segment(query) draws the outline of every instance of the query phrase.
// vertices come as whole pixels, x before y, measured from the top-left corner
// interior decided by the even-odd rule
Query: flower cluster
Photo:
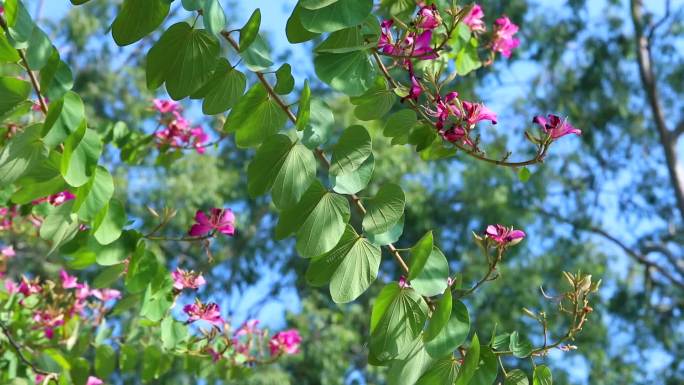
[[[69,274],[64,269],[60,273],[60,280],[59,284],[49,280],[43,281],[38,277],[31,279],[23,276],[18,283],[9,279],[5,280],[4,285],[8,294],[18,296],[19,304],[24,305],[29,297],[33,298],[39,304],[31,306],[32,318],[35,329],[42,329],[45,337],[49,339],[53,338],[57,329],[73,317],[86,318],[91,315],[93,320],[99,320],[106,310],[105,303],[111,300],[118,299],[122,296],[118,290],[110,289],[91,289],[87,283],[79,283],[76,277]],[[90,301],[89,297],[97,298],[97,302]],[[88,313],[86,309],[91,309],[93,313]]]
[[[183,311],[189,316],[187,323],[192,323],[199,320],[204,320],[215,326],[219,327],[223,325],[224,321],[220,313],[220,309],[217,304],[212,302],[204,304],[197,298],[194,303],[183,306]]]
[[[434,5],[420,7],[414,23],[416,28],[410,31],[406,31],[395,38],[392,28],[394,24],[394,20],[384,20],[381,24],[381,35],[378,44],[378,49],[382,52],[387,55],[408,58],[415,58],[423,60],[436,58],[438,55],[431,45],[433,30],[442,24],[442,19]]]
[[[153,109],[157,111],[160,115],[159,123],[160,129],[156,130],[154,134],[160,147],[181,148],[193,148],[202,155],[205,151],[205,143],[209,137],[201,126],[191,127],[190,123],[182,116],[180,105],[173,101],[169,100],[153,99]]]
[[[196,273],[193,271],[188,271],[178,268],[171,273],[173,281],[174,281],[173,286],[175,290],[180,291],[186,289],[197,290],[201,286],[205,284],[206,282],[201,273]]]
[[[211,208],[208,218],[204,211],[199,210],[196,212],[195,219],[195,224],[189,229],[189,235],[196,237],[202,237],[218,232],[226,235],[233,236],[235,233],[235,216],[231,209],[227,209]]]

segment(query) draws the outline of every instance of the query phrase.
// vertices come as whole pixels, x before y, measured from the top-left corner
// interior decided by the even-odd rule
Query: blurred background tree
[[[549,358],[557,384],[680,384],[684,382],[684,235],[684,178],[677,155],[684,151],[679,138],[684,131],[684,3],[676,1],[508,1],[482,1],[489,22],[504,12],[520,25],[524,40],[510,61],[497,63],[483,82],[475,84],[476,74],[456,79],[454,86],[462,95],[483,101],[500,114],[499,126],[482,134],[495,144],[492,153],[520,144],[523,130],[531,127],[531,116],[552,111],[565,116],[585,134],[579,139],[559,142],[543,165],[530,168],[531,176],[525,183],[511,170],[495,168],[460,156],[446,160],[424,162],[408,148],[391,148],[382,134],[383,121],[368,124],[373,134],[376,164],[373,192],[382,181],[402,179],[408,202],[404,240],[415,241],[429,228],[441,229],[437,235],[454,270],[461,273],[464,282],[471,283],[483,275],[487,267],[472,241],[471,231],[481,232],[487,223],[502,223],[524,228],[530,236],[509,254],[499,270],[500,278],[466,303],[478,317],[473,322],[478,333],[488,338],[495,323],[505,329],[537,326],[521,312],[525,305],[553,306],[541,295],[540,286],[552,293],[562,271],[589,270],[604,280],[600,301],[577,343],[579,351],[552,353]],[[137,165],[122,173],[120,150],[111,148],[107,155],[121,191],[131,203],[129,211],[140,228],[152,229],[155,220],[143,206],[178,208],[177,218],[164,230],[170,234],[183,232],[196,209],[227,205],[239,213],[237,238],[213,243],[210,256],[195,245],[160,243],[171,266],[180,262],[197,270],[209,271],[207,289],[230,315],[235,326],[252,317],[276,327],[287,323],[303,331],[303,353],[276,366],[256,369],[248,384],[383,384],[383,372],[367,365],[365,341],[368,333],[369,293],[353,304],[338,306],[302,280],[307,264],[297,257],[291,241],[272,241],[275,220],[269,208],[269,198],[247,199],[245,171],[251,152],[237,149],[230,138],[201,156],[189,150],[178,160],[161,165],[155,154],[142,154]],[[151,38],[128,48],[117,48],[107,34],[116,4],[98,0],[78,8],[37,0],[29,3],[74,71],[76,91],[84,98],[90,122],[103,133],[115,132],[113,122],[124,122],[130,131],[151,133],[154,114],[149,107],[154,96],[145,90],[144,60]],[[271,22],[264,22],[277,55],[299,65],[294,71],[298,86],[311,71],[310,42],[304,48],[288,46],[283,35],[285,19],[294,6],[294,1],[242,1],[223,2],[233,25],[241,25],[256,6]],[[323,84],[313,84],[316,93],[329,94],[329,104],[336,112],[335,134],[354,120],[348,98],[331,93]],[[54,271],[54,267],[38,258],[42,251],[20,239],[13,240],[20,250],[33,253],[32,269]],[[184,102],[188,115],[208,128],[221,124],[220,120],[202,116],[192,102]],[[179,369],[162,378],[162,383],[196,383]],[[395,275],[391,264],[382,266],[381,281]],[[551,319],[552,331],[562,327]],[[383,0],[384,6],[402,0]],[[377,294],[379,283],[370,290]]]

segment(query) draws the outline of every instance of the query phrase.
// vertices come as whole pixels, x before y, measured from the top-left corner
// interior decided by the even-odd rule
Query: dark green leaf
[[[95,354],[95,374],[100,378],[108,378],[110,374],[114,371],[116,364],[116,354],[113,348],[109,345],[105,344],[101,344],[96,347]]]
[[[114,191],[114,185],[113,178],[105,168],[98,166],[89,179],[87,183],[78,188],[76,192],[76,199],[74,205],[74,209],[78,214],[79,218],[85,221],[90,221],[96,216],[109,201],[113,195]]]
[[[470,385],[493,385],[498,375],[498,363],[497,358],[490,348],[484,345],[480,345],[480,363],[478,368],[471,380]]]
[[[448,323],[436,337],[426,343],[426,349],[433,358],[438,358],[451,353],[466,341],[470,328],[470,320],[467,308],[461,301],[453,301],[451,315]]]
[[[435,362],[428,370],[416,383],[416,385],[422,385],[453,384],[459,372],[459,365],[457,359],[456,361],[450,353],[449,356],[443,358]]]
[[[314,62],[315,72],[320,79],[328,84],[334,89],[351,96],[360,95],[370,88],[374,83],[376,71],[371,62],[368,51],[354,51],[346,53],[322,53],[315,56]]]
[[[508,372],[505,378],[504,385],[529,385],[529,380],[524,372],[519,369],[515,369]]]
[[[390,183],[382,186],[376,195],[368,201],[367,210],[366,214],[363,219],[363,230],[368,233],[380,234],[388,231],[397,223],[404,213],[405,198],[404,193],[400,186],[395,184]]]
[[[296,127],[299,132],[305,129],[309,123],[311,112],[311,92],[308,80],[309,79],[305,80],[302,92],[298,105],[299,105],[297,114]]]
[[[174,349],[178,344],[186,339],[188,335],[188,331],[186,326],[176,321],[170,316],[165,318],[161,323],[161,340],[164,348],[168,350]]]
[[[11,77],[4,77],[0,77],[0,115],[3,115],[11,110],[28,98],[31,90],[31,86],[29,83],[22,80]]]
[[[214,72],[211,78],[203,88],[204,100],[202,107],[203,113],[207,115],[214,115],[222,113],[231,108],[239,101],[245,90],[246,84],[246,78],[243,73],[233,68],[227,60],[222,58],[220,59]]]
[[[470,383],[473,376],[478,368],[480,360],[480,345],[479,340],[476,333],[474,334],[469,348],[463,363],[458,373],[455,383],[455,385],[467,385]]]
[[[372,147],[371,138],[366,128],[359,125],[352,125],[343,132],[333,150],[331,164],[329,171],[332,175],[338,175],[344,173],[350,173],[356,171],[372,153]]]
[[[300,12],[300,19],[303,26],[306,30],[317,33],[328,32],[333,32],[348,27],[360,24],[371,12],[373,4],[373,0],[339,0],[314,9],[308,9],[303,6]]]
[[[293,90],[295,85],[295,81],[292,75],[291,70],[291,66],[286,63],[281,66],[275,73],[277,81],[274,89],[276,93],[283,95],[289,94]]]
[[[265,88],[258,82],[242,97],[231,111],[224,126],[224,131],[229,132],[236,132],[236,142],[239,147],[256,147],[269,137],[278,132],[285,124],[287,117],[277,104],[270,96]]]
[[[531,342],[524,337],[519,335],[518,331],[511,332],[510,338],[509,349],[512,351],[513,355],[519,358],[524,358],[530,355],[532,351],[532,346]]]
[[[372,176],[375,165],[375,161],[372,153],[356,170],[349,172],[344,172],[337,175],[331,175],[330,178],[333,190],[341,194],[354,194],[364,189],[368,184]],[[403,222],[402,224],[402,231],[403,229]]]
[[[427,342],[435,338],[441,332],[448,322],[452,312],[452,305],[453,301],[452,297],[451,290],[447,289],[438,303],[429,321],[427,329],[425,331],[423,340]]]
[[[78,219],[76,214],[72,213],[73,201],[69,201],[59,206],[52,208],[40,228],[40,237],[51,242],[51,248],[49,252],[50,254],[61,245],[69,241],[77,234],[79,227]]]
[[[411,259],[409,265],[409,271],[408,280],[411,281],[420,275],[428,259],[433,251],[433,236],[432,231],[428,231],[411,249]]]
[[[416,125],[417,121],[416,113],[412,110],[408,109],[404,109],[390,115],[385,125],[383,132],[384,136],[393,138],[409,134],[412,128]]]
[[[390,244],[398,241],[402,234],[404,229],[404,216],[402,216],[389,230],[383,233],[378,234],[370,233],[364,234],[368,237],[369,241],[377,245],[382,246]],[[363,168],[360,168],[359,170],[359,171]]]
[[[305,29],[302,24],[300,16],[301,10],[301,6],[298,4],[294,9],[291,15],[288,19],[286,26],[286,35],[289,42],[294,44],[297,43],[301,43],[312,39],[320,35],[317,33],[311,32]]]
[[[373,87],[360,96],[350,98],[351,103],[356,106],[354,113],[357,118],[364,121],[379,119],[389,112],[396,101],[397,97],[392,90],[387,88],[387,84],[384,78],[377,78]]]
[[[169,12],[170,5],[167,1],[161,0],[124,0],[120,10],[112,25],[112,35],[116,43],[120,46],[125,46],[133,43],[141,39],[151,33],[162,24]]]
[[[533,385],[552,385],[553,383],[551,370],[547,366],[541,365],[534,368],[533,379]]]
[[[260,10],[258,7],[252,14],[244,26],[240,30],[239,46],[240,52],[244,52],[255,40],[258,35],[259,30],[261,21],[261,15]]]
[[[20,133],[11,139],[0,152],[0,185],[6,186],[12,183],[25,174],[27,170],[34,168],[38,164],[47,157],[48,151],[40,140],[40,136],[42,128],[40,124],[34,124],[27,127]]]
[[[63,98],[50,103],[48,112],[43,129],[44,142],[49,148],[53,148],[60,144],[73,132],[77,130],[85,118],[85,112],[84,105],[80,97],[76,93],[69,91],[64,94]]]

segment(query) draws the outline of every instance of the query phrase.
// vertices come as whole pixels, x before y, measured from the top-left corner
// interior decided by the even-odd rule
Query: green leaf
[[[116,354],[113,348],[109,345],[105,344],[101,344],[96,347],[95,354],[95,374],[100,378],[108,378],[110,374],[114,371],[116,364]]]
[[[551,370],[547,366],[541,365],[534,368],[533,379],[533,385],[552,385],[553,383]]]
[[[319,181],[315,180],[303,195],[300,201],[294,206],[283,211],[280,216],[276,231],[276,237],[281,239],[295,231],[297,237],[296,248],[300,255],[304,257],[315,257],[323,254],[331,250],[337,245],[345,230],[346,224],[350,217],[350,211],[349,202],[343,197],[327,190]]]
[[[349,127],[343,132],[333,150],[332,155],[331,165],[329,169],[330,174],[337,175],[344,173],[350,173],[356,171],[372,153],[372,144],[370,135],[365,127],[358,125],[354,125]]]
[[[161,320],[165,317],[173,302],[172,287],[172,282],[169,276],[168,278],[159,288],[152,284],[152,283],[148,285],[143,298],[142,306],[140,312],[140,316],[144,317],[152,321],[157,322]]]
[[[377,245],[382,246],[390,244],[398,241],[402,234],[404,229],[404,215],[386,232],[378,234],[370,233],[364,234],[368,237],[369,241]]]
[[[518,173],[518,177],[521,182],[526,183],[529,179],[531,174],[530,173],[529,169],[527,167],[523,167],[519,169]]]
[[[52,44],[48,36],[39,27],[35,26],[32,31],[30,39],[28,42],[28,46],[26,50],[26,58],[30,69],[36,71],[44,67],[47,63],[52,53],[55,49]]]
[[[67,183],[72,186],[79,187],[87,183],[89,179],[94,173],[97,166],[97,162],[102,151],[103,147],[100,136],[96,131],[86,128],[86,122],[83,120],[80,128],[69,136],[65,142],[60,169],[62,175]]]
[[[360,96],[350,98],[351,103],[356,106],[354,113],[358,119],[367,121],[381,118],[391,110],[397,99],[396,94],[390,89],[388,89],[385,78],[378,77],[373,87]]]
[[[84,221],[90,221],[94,219],[97,213],[99,213],[112,197],[114,192],[114,184],[112,176],[105,168],[98,166],[89,179],[87,183],[78,188],[76,192],[76,199],[74,205],[74,209],[78,214],[79,218]]]
[[[4,30],[0,30],[0,63],[16,63],[20,59],[19,55],[17,51],[9,42],[5,34]]]
[[[74,92],[69,91],[64,94],[63,98],[50,103],[49,107],[49,111],[46,117],[43,129],[43,141],[49,148],[53,148],[62,143],[70,134],[78,129],[85,118],[85,112],[84,105],[80,97]]]
[[[299,4],[303,7],[309,9],[316,10],[314,9],[319,9],[324,7],[335,3],[340,0],[300,0]]]
[[[231,108],[239,101],[245,91],[246,83],[246,78],[243,73],[233,68],[226,59],[221,58],[211,78],[203,88],[205,92],[202,108],[203,113],[207,115],[214,115],[222,113]]]
[[[77,357],[71,361],[71,369],[69,373],[74,385],[85,385],[90,371],[90,363],[85,358],[81,357]]]
[[[311,114],[311,92],[308,79],[306,79],[303,88],[298,105],[299,105],[297,114],[296,127],[299,132],[305,129],[309,123],[310,118]]]
[[[528,357],[532,351],[532,345],[530,341],[523,337],[519,335],[518,331],[511,332],[510,339],[509,348],[515,357],[522,358]]]
[[[9,28],[9,36],[11,44],[17,49],[26,49],[34,29],[37,28],[26,8],[21,1],[15,0],[17,1],[5,1],[4,5],[7,24]]]
[[[448,288],[444,293],[433,312],[428,324],[427,328],[425,331],[423,341],[428,342],[436,337],[443,329],[447,324],[450,318],[452,311],[452,305],[453,301],[451,292]]]
[[[25,174],[27,170],[35,168],[41,161],[47,157],[48,151],[44,146],[40,139],[41,130],[42,128],[40,124],[35,124],[27,127],[20,133],[13,137],[4,147],[0,152],[0,185],[6,186],[12,183]]]
[[[141,39],[151,33],[162,24],[168,14],[170,9],[170,5],[167,1],[161,0],[124,0],[120,10],[112,25],[112,35],[116,43],[120,46],[125,46],[133,43]]]
[[[242,97],[231,111],[224,126],[224,131],[229,132],[236,132],[236,142],[239,147],[256,147],[266,139],[279,131],[286,123],[287,117],[277,104],[270,96],[265,88],[258,82]]]
[[[418,338],[414,342],[413,346],[405,358],[401,360],[396,360],[392,362],[387,372],[387,385],[414,385],[418,380],[430,367],[434,362],[433,358],[425,351],[424,345],[422,339]]]
[[[320,35],[320,34],[308,31],[303,27],[300,16],[301,12],[301,7],[298,3],[287,21],[286,28],[286,36],[289,42],[294,44],[308,41]]]
[[[409,271],[408,280],[411,281],[417,277],[422,271],[429,258],[433,251],[433,236],[432,231],[428,231],[411,249],[411,258],[409,266]]]
[[[165,318],[161,323],[161,340],[164,348],[168,350],[174,349],[179,343],[185,340],[188,336],[188,331],[186,326],[176,321],[170,316]]]
[[[93,235],[100,244],[107,245],[117,240],[120,236],[127,219],[123,205],[118,200],[113,199],[98,213],[93,222]]]
[[[456,361],[450,353],[449,356],[443,358],[435,362],[423,376],[416,383],[416,385],[426,385],[449,384],[453,384],[459,372],[459,365],[457,359]]]
[[[127,275],[126,274],[125,284],[127,291],[134,293],[138,293],[146,289],[150,281],[154,280],[161,269],[155,255],[151,252],[146,250],[144,242],[140,242],[137,247],[131,258]]]
[[[515,370],[509,371],[506,375],[504,385],[529,385],[529,380],[526,375],[522,370],[518,369],[513,369]]]
[[[426,349],[433,358],[438,358],[451,353],[465,342],[470,329],[470,320],[467,308],[461,301],[453,301],[450,319],[446,325],[438,335],[426,343]]]
[[[393,359],[402,359],[406,357],[415,341],[420,335],[427,317],[428,309],[427,305],[421,296],[411,288],[401,289],[396,282],[385,286],[380,293],[373,307],[371,318],[371,336],[369,358],[377,363],[383,363]]]
[[[164,83],[169,94],[174,100],[180,100],[192,94],[209,80],[217,63],[220,48],[217,38],[206,31],[193,29],[188,23],[181,22],[171,26],[148,52],[146,65],[147,85],[150,90],[154,90]]]
[[[40,70],[39,79],[40,89],[47,98],[51,100],[57,100],[63,97],[67,91],[71,90],[73,86],[73,75],[68,65],[60,59],[59,52],[54,48],[46,65]]]
[[[404,109],[390,115],[385,125],[383,132],[384,136],[392,138],[398,137],[404,135],[408,135],[417,122],[417,117],[415,111],[408,109]]]
[[[15,184],[21,187],[10,198],[12,202],[19,204],[27,204],[37,199],[61,192],[67,189],[67,185],[61,176],[58,171],[54,171],[47,178],[33,173],[33,169],[29,169],[28,173],[20,178]]]
[[[437,133],[434,127],[425,124],[414,127],[411,131],[408,139],[409,143],[416,146],[416,151],[419,152],[427,148],[434,142],[437,137]]]
[[[119,367],[122,372],[131,372],[135,370],[139,361],[139,354],[137,349],[133,345],[125,344],[121,345],[120,352]]]
[[[272,196],[274,204],[281,209],[289,207],[297,203],[316,176],[316,161],[312,152],[307,148],[297,142],[293,142],[286,135],[278,134],[270,137],[260,146],[248,168],[248,192],[253,197],[264,194],[273,188]]]
[[[204,25],[208,32],[214,35],[220,36],[220,34],[226,26],[226,18],[225,13],[221,5],[219,0],[204,0],[202,5],[203,13],[203,19]]]
[[[277,81],[274,89],[276,93],[283,95],[289,94],[293,90],[295,85],[295,81],[292,75],[291,70],[291,66],[285,62],[275,73]]]
[[[194,11],[198,10],[202,8],[202,0],[182,0],[181,2],[184,9],[188,11]]]
[[[494,350],[508,350],[510,343],[510,333],[504,333],[506,334],[496,335],[498,336],[493,336],[492,339],[491,345]]]
[[[330,175],[330,180],[333,190],[341,194],[355,194],[364,189],[368,184],[374,171],[375,163],[373,153],[355,170],[350,172],[344,172],[337,175]],[[403,222],[402,224],[402,231],[403,229]]]
[[[77,234],[79,227],[78,219],[76,214],[72,213],[73,201],[69,201],[59,206],[52,208],[40,228],[40,237],[51,242],[51,248],[48,254],[50,254],[61,245],[67,242]]]
[[[327,143],[331,135],[335,125],[335,121],[333,113],[325,102],[319,99],[313,99],[310,103],[310,119],[303,132],[302,139],[302,143],[312,150]]]
[[[29,83],[22,80],[11,77],[4,77],[0,77],[0,115],[3,115],[13,109],[22,102],[27,99],[31,91],[31,86]]]
[[[372,48],[376,45],[376,43],[370,42],[366,42],[362,30],[358,25],[353,27],[347,28],[334,32],[325,40],[315,48],[314,52],[319,53],[343,53]]]
[[[120,264],[108,266],[100,270],[99,274],[94,278],[92,284],[94,288],[105,288],[110,286],[115,283],[124,272],[126,267],[125,263],[120,263]]]
[[[271,57],[270,48],[266,40],[260,35],[257,36],[250,46],[240,53],[241,56],[246,66],[252,71],[262,71],[266,70],[272,66],[273,62]]]
[[[480,345],[480,362],[477,370],[473,376],[470,383],[472,385],[492,385],[495,381],[498,375],[498,364],[497,357],[490,348],[485,345]]]
[[[339,0],[320,7],[311,9],[306,8],[303,3],[299,14],[302,25],[306,30],[317,33],[332,32],[348,27],[360,24],[371,12],[373,4],[373,0]]]
[[[427,296],[433,296],[443,292],[447,287],[449,272],[449,265],[447,259],[438,247],[433,247],[431,252],[421,272],[414,278],[410,280],[412,287],[422,295]]]
[[[464,45],[458,52],[456,55],[455,63],[456,65],[456,71],[458,75],[464,76],[473,71],[481,67],[482,63],[479,59],[477,49],[477,39],[472,38],[469,43]]]
[[[382,186],[376,195],[368,201],[367,210],[362,222],[364,231],[368,233],[380,234],[388,231],[397,223],[404,213],[405,198],[404,193],[400,186],[392,183],[389,183]]]
[[[454,385],[467,385],[470,383],[473,376],[478,368],[480,360],[480,345],[479,340],[477,334],[474,334],[469,348],[463,363],[459,371]]]
[[[337,303],[345,303],[353,301],[366,291],[376,279],[381,260],[381,252],[379,247],[372,244],[357,234],[351,226],[347,225],[345,231],[338,244],[330,251],[312,260],[306,273],[307,282],[315,286],[320,286],[330,281],[330,291],[333,301]]]
[[[315,72],[319,78],[336,90],[351,96],[356,96],[362,94],[371,87],[374,83],[376,72],[369,55],[368,51],[354,51],[346,53],[322,53],[315,56],[314,61]]]
[[[240,52],[244,52],[255,40],[258,34],[260,28],[261,18],[261,13],[258,7],[252,14],[244,26],[240,30],[239,46]]]

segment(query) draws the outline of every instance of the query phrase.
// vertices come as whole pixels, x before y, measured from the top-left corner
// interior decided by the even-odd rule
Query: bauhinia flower
[[[196,224],[193,225],[189,231],[189,235],[194,236],[204,236],[213,231],[217,231],[223,234],[231,236],[235,235],[235,217],[231,209],[227,209],[211,208],[209,217],[201,210],[197,210],[195,217]]]
[[[196,273],[193,271],[188,271],[178,268],[171,273],[174,282],[173,287],[181,292],[184,289],[191,289],[195,290],[206,283],[206,282],[201,273]]]
[[[78,284],[77,282],[77,278],[74,276],[69,275],[66,271],[62,269],[60,272],[60,277],[62,282],[62,286],[64,289],[68,289],[77,288]]]
[[[46,338],[52,339],[54,335],[54,329],[64,324],[64,315],[56,311],[52,310],[40,310],[34,312],[33,317],[33,321],[43,328],[44,333]]]
[[[85,385],[101,385],[105,383],[99,378],[94,376],[93,376],[89,376]]]
[[[581,135],[582,131],[572,126],[566,119],[562,119],[558,116],[553,114],[549,114],[548,119],[541,116],[534,116],[533,122],[539,125],[542,129],[550,138],[555,139],[571,134]]]
[[[1,255],[7,258],[11,258],[17,255],[16,254],[16,253],[13,247],[14,246],[9,245],[11,246],[7,246],[0,248],[0,255]]]
[[[421,85],[419,81],[415,76],[416,75],[411,74],[410,76],[411,82],[411,86],[409,90],[409,94],[405,98],[416,100],[418,99],[422,92],[422,88]]]
[[[512,55],[512,50],[518,47],[520,43],[519,39],[512,36],[518,32],[519,28],[516,24],[512,23],[510,19],[506,16],[502,16],[495,21],[494,32],[494,36],[492,45],[492,49],[496,52],[501,52],[504,57],[508,58]]]
[[[224,321],[221,316],[219,306],[215,303],[210,303],[204,304],[197,299],[195,303],[184,306],[183,310],[189,317],[186,323],[191,323],[199,320],[203,320],[218,326],[223,325]]]
[[[401,275],[398,282],[398,286],[403,289],[409,287],[410,287],[410,285],[405,276]]]
[[[467,15],[464,17],[463,22],[465,24],[469,27],[472,32],[483,32],[487,29],[483,20],[484,14],[481,6],[478,4],[474,4]]]
[[[490,225],[487,227],[485,232],[487,237],[499,244],[500,247],[502,247],[510,245],[514,245],[520,242],[526,235],[522,230],[517,230],[512,227],[507,227],[497,224],[495,225]]]
[[[441,24],[442,20],[436,7],[433,3],[432,5],[426,6],[421,7],[418,13],[416,23],[416,27],[424,29],[432,29],[436,28]]]
[[[90,291],[90,294],[95,297],[101,301],[105,302],[110,300],[117,299],[121,298],[121,292],[117,290],[113,289],[95,289]]]
[[[463,101],[462,104],[465,115],[464,119],[470,127],[471,126],[481,121],[486,120],[490,120],[493,124],[497,124],[497,117],[495,113],[486,107],[481,103],[474,103],[466,101]]]
[[[245,335],[253,334],[258,331],[258,324],[261,322],[257,319],[251,319],[247,321],[239,328],[239,329],[235,331],[234,336],[237,337]]]
[[[22,277],[22,279],[18,289],[18,291],[27,297],[33,294],[36,294],[42,291],[42,288],[39,283],[39,279],[37,278],[33,280],[29,280],[25,277]]]
[[[271,355],[275,356],[282,353],[291,354],[295,354],[299,352],[299,347],[301,343],[301,337],[299,333],[296,329],[291,329],[289,330],[283,331],[276,334],[270,339],[269,343],[269,347]]]
[[[179,104],[175,101],[163,99],[153,99],[153,108],[160,113],[169,113],[174,112],[179,110],[180,108]]]
[[[69,191],[61,191],[63,192],[56,193],[44,198],[37,199],[32,202],[34,205],[42,203],[47,202],[53,206],[59,206],[67,201],[75,199],[77,197]]]
[[[411,57],[423,60],[432,59],[438,56],[431,46],[432,34],[432,30],[426,29],[418,35],[416,32],[409,32],[401,41],[395,42],[392,36],[391,28],[393,24],[393,20],[384,20],[381,24],[381,36],[378,43],[378,48],[384,53],[390,55]]]

